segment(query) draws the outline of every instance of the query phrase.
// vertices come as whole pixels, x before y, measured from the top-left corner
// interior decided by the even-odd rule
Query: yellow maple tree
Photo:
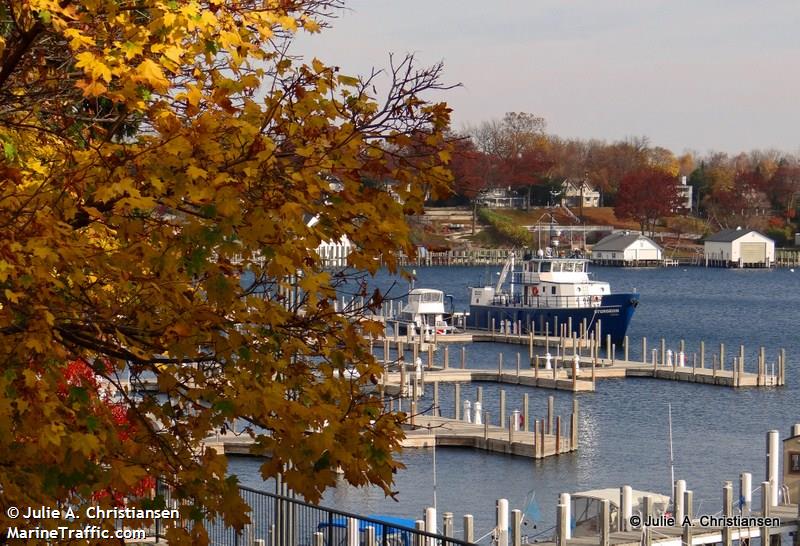
[[[220,515],[239,528],[248,518],[222,456],[202,446],[206,436],[229,430],[237,419],[255,439],[254,452],[271,455],[261,467],[264,478],[280,476],[289,487],[314,501],[334,482],[337,467],[352,485],[375,484],[390,492],[402,416],[388,413],[370,389],[383,370],[370,356],[360,326],[334,309],[337,289],[348,276],[325,271],[315,250],[321,241],[351,240],[350,266],[374,273],[381,262],[394,270],[399,252],[413,252],[403,214],[420,212],[425,193],[442,194],[449,184],[446,104],[426,102],[422,94],[440,85],[441,65],[418,71],[409,57],[391,64],[389,92],[377,101],[371,80],[350,77],[314,58],[308,65],[285,55],[285,44],[295,32],[319,32],[340,0],[6,0],[0,2],[0,316],[0,486],[5,505],[34,506],[112,502],[113,496],[96,497],[101,491],[133,492],[147,475],[170,483],[194,524],[170,522],[171,543],[205,543],[200,517]],[[99,383],[126,409],[126,432],[121,439],[117,421],[85,386],[64,383],[65,365],[76,358],[86,362]],[[132,385],[151,380],[158,395],[134,395]],[[371,183],[365,180],[391,180],[394,187]],[[3,508],[0,524],[10,523]]]

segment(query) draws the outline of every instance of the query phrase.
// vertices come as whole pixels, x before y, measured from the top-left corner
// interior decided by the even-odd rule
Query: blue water
[[[800,275],[786,270],[747,271],[699,268],[641,269],[594,268],[596,278],[610,282],[614,291],[638,291],[642,298],[629,330],[632,356],[639,356],[641,336],[648,337],[648,350],[655,348],[661,336],[674,351],[682,338],[689,354],[697,352],[700,339],[706,342],[707,367],[720,342],[725,343],[728,360],[744,343],[748,370],[754,370],[758,346],[766,346],[768,363],[773,363],[779,347],[787,350],[786,388],[738,390],[676,382],[638,379],[600,381],[596,392],[579,395],[505,385],[508,411],[520,407],[523,393],[529,393],[531,418],[543,418],[549,394],[555,397],[557,415],[568,416],[575,395],[580,404],[580,451],[540,461],[455,448],[439,448],[436,452],[436,495],[438,512],[454,511],[457,528],[464,513],[474,514],[477,538],[493,527],[495,498],[508,498],[512,508],[522,508],[533,491],[542,514],[536,531],[526,527],[528,535],[542,531],[553,525],[558,493],[624,485],[670,494],[667,405],[672,404],[675,479],[684,479],[695,495],[697,513],[716,513],[720,508],[721,490],[724,480],[737,481],[740,471],[752,471],[754,484],[762,482],[765,474],[765,431],[776,428],[784,438],[792,424],[800,421],[797,402],[800,391],[800,340],[796,334],[796,314],[800,304]],[[397,501],[387,498],[376,488],[357,489],[343,484],[327,492],[321,504],[359,513],[383,513],[418,519],[433,502],[433,450],[407,450],[400,458],[408,467],[396,476]],[[497,268],[469,267],[416,268],[416,286],[438,288],[453,296],[457,310],[466,310],[468,285],[493,276]],[[468,365],[495,368],[501,350],[507,367],[513,367],[519,351],[525,364],[528,347],[485,343],[467,346]],[[235,458],[229,466],[244,484],[269,489],[259,478],[257,459]],[[483,384],[484,407],[497,415],[500,385]],[[453,414],[453,386],[443,386],[439,394],[444,416]],[[372,281],[384,291],[392,283],[386,274]],[[462,386],[462,396],[474,399],[476,385]],[[450,365],[458,365],[459,348],[450,348]],[[403,280],[395,288],[397,297],[409,288]]]

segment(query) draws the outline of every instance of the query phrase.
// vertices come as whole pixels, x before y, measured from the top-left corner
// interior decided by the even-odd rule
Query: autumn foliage
[[[615,215],[620,218],[632,218],[639,222],[642,233],[648,232],[652,235],[655,231],[655,224],[660,218],[672,215],[678,208],[680,204],[677,182],[675,177],[657,168],[642,168],[627,174],[621,181],[614,211]]]
[[[3,503],[21,506],[83,505],[105,492],[136,497],[144,480],[158,477],[172,485],[190,520],[220,514],[237,527],[248,519],[223,457],[202,446],[207,435],[229,431],[237,418],[255,440],[254,453],[270,454],[261,468],[264,478],[281,474],[290,487],[313,501],[335,481],[337,467],[353,485],[375,484],[390,492],[402,416],[388,414],[369,388],[383,370],[369,355],[360,326],[334,310],[333,299],[348,277],[323,270],[315,249],[321,241],[348,237],[353,243],[350,265],[373,272],[382,261],[393,269],[398,251],[413,252],[403,214],[420,212],[424,194],[439,195],[448,187],[447,105],[424,102],[424,91],[439,87],[440,66],[420,71],[409,58],[391,61],[387,96],[374,97],[373,78],[353,78],[315,58],[303,63],[285,56],[283,46],[296,32],[319,32],[338,0],[225,1],[0,1],[0,137],[3,147],[0,175],[0,485]],[[205,533],[200,524],[168,531],[172,543],[204,543]],[[91,392],[94,384],[110,390],[114,405],[101,404]],[[149,380],[158,393],[135,396],[131,388]],[[366,179],[391,181],[391,187],[362,183]],[[352,366],[360,372],[359,380],[340,372]]]

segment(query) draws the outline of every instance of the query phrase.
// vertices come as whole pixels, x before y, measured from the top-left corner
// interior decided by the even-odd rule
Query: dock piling
[[[602,499],[600,507],[600,546],[609,546],[610,542],[610,501],[607,499]]]
[[[521,528],[522,518],[522,514],[521,510],[515,509],[511,511],[512,518],[511,519],[511,529],[512,531],[511,542],[513,546],[521,546],[522,544]]]
[[[548,396],[547,407],[547,421],[546,434],[551,435],[553,434],[553,424],[554,402],[554,397],[552,396]]]
[[[461,349],[461,360],[460,365],[461,363],[461,369],[465,369],[466,365],[466,348],[464,345]]]
[[[523,393],[523,425],[522,429],[525,433],[529,431],[529,397],[528,393]]]
[[[676,480],[674,484],[674,491],[673,495],[674,509],[673,511],[675,520],[675,525],[680,527],[683,520],[685,512],[684,507],[684,494],[686,491],[686,484],[685,480]]]
[[[449,537],[453,537],[453,512],[446,512],[443,514],[442,527],[442,531],[443,535]]]
[[[501,389],[500,392],[500,423],[499,421],[500,428],[505,428],[506,414],[506,393],[504,389]]]
[[[705,366],[705,343],[704,341],[700,341],[700,367],[702,370]]]
[[[496,503],[496,527],[497,533],[495,542],[497,546],[508,546],[508,528],[509,526],[508,499],[498,499]]]
[[[723,503],[722,512],[723,516],[728,517],[733,515],[733,508],[732,503],[733,499],[732,492],[732,484],[730,481],[726,481],[723,487]],[[722,527],[722,546],[732,546],[731,526],[727,526]]]
[[[454,417],[456,421],[460,420],[461,392],[461,385],[458,383],[454,383]],[[469,412],[465,411],[465,416],[467,416]]]
[[[463,518],[463,538],[464,542],[470,543],[474,543],[474,517],[470,514],[466,514]]]
[[[646,337],[642,337],[642,345],[641,358],[642,364],[647,364],[647,339]]]
[[[622,516],[618,518],[619,530],[622,531],[629,531],[629,523],[630,519],[633,514],[632,497],[632,488],[628,484],[621,487],[620,510]]]
[[[744,472],[740,474],[740,493],[741,511],[743,515],[749,515],[751,510],[752,502],[752,473]]]
[[[767,434],[767,446],[766,465],[767,471],[766,478],[770,486],[769,506],[774,507],[778,506],[778,495],[780,487],[780,466],[779,462],[780,456],[780,444],[779,431],[775,430],[770,430]]]

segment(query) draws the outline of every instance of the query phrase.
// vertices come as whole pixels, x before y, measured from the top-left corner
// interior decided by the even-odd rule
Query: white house
[[[592,261],[607,265],[654,265],[661,262],[663,251],[661,247],[649,238],[638,233],[632,233],[628,231],[622,231],[613,233],[605,237],[593,246],[591,252]]]
[[[693,207],[693,187],[687,184],[687,176],[681,176],[680,182],[677,186],[680,202],[678,209],[684,209],[688,211],[691,211]]]
[[[523,197],[515,196],[510,188],[492,188],[481,192],[476,199],[476,203],[480,206],[487,206],[493,208],[516,208],[524,206],[525,202]]]
[[[738,228],[723,230],[705,239],[704,244],[704,253],[706,265],[725,267],[769,267],[774,263],[775,253],[775,246],[774,241],[755,230]]]
[[[586,182],[586,180],[580,179],[565,179],[562,183],[561,189],[562,191],[562,206],[575,207],[599,207],[600,193]]]

